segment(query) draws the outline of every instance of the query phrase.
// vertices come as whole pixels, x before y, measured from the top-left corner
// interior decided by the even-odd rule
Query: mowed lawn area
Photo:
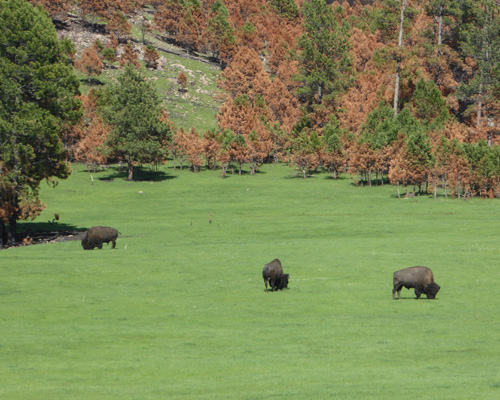
[[[140,180],[128,183],[115,167],[91,176],[83,165],[74,165],[74,174],[53,190],[43,183],[41,197],[49,206],[35,222],[20,224],[20,229],[48,228],[55,212],[60,214],[59,229],[84,229],[96,225],[114,226],[121,232],[115,251],[105,244],[102,250],[83,251],[79,240],[16,248],[0,251],[0,398],[9,400],[202,399],[500,399],[500,204],[498,200],[465,200],[425,197],[397,200],[395,186],[355,187],[349,177],[335,181],[325,173],[306,180],[294,177],[296,171],[284,165],[265,165],[258,174],[221,178],[220,171],[195,173],[162,167],[159,175],[135,174]],[[441,289],[435,300],[416,300],[412,290],[403,289],[401,301],[392,301],[392,272],[415,264],[430,266]],[[263,265],[277,257],[290,275],[289,290],[266,294],[262,274]]]

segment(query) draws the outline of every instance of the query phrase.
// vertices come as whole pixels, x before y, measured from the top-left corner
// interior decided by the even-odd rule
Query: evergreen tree
[[[439,84],[441,80],[441,75],[443,71],[443,67],[446,62],[443,56],[452,57],[453,51],[450,46],[453,45],[452,40],[456,33],[457,24],[457,20],[461,13],[460,8],[460,4],[455,0],[429,0],[427,5],[425,6],[425,10],[428,15],[433,17],[433,23],[432,32],[428,32],[431,44],[428,55],[430,69],[433,74],[435,83]]]
[[[406,51],[404,42],[405,36],[409,29],[411,19],[415,14],[416,10],[408,6],[408,0],[384,0],[382,3],[382,9],[375,19],[376,26],[378,27],[386,41],[394,40],[397,35],[397,47],[393,49],[389,55],[396,62],[396,68],[394,82],[394,88],[393,107],[395,117],[398,113],[400,108],[400,97],[401,75]]]
[[[0,87],[0,154],[3,191],[8,190],[9,196],[2,199],[1,209],[8,210],[1,221],[2,229],[5,222],[9,224],[9,242],[15,241],[16,223],[18,219],[34,218],[43,208],[38,198],[39,183],[44,179],[54,184],[53,178],[66,179],[70,172],[63,145],[60,138],[65,129],[78,121],[81,116],[80,103],[75,97],[78,93],[79,83],[57,37],[55,29],[48,15],[40,6],[34,7],[24,0],[6,0],[0,2]]]
[[[118,77],[118,82],[109,86],[105,93],[105,102],[103,113],[105,121],[114,128],[108,137],[107,144],[109,148],[115,156],[121,157],[127,162],[128,174],[128,179],[133,181],[133,163],[157,163],[163,161],[166,156],[165,143],[169,141],[172,132],[170,125],[162,123],[160,119],[162,114],[160,106],[161,102],[152,84],[145,79],[141,72],[130,66],[126,66],[123,74]]]
[[[449,119],[449,114],[445,100],[433,81],[424,82],[426,81],[422,78],[418,83],[410,101],[410,107],[416,118],[423,122],[428,131],[444,128],[444,123]]]
[[[463,144],[464,152],[469,165],[469,169],[471,177],[470,188],[474,194],[476,193],[483,197],[492,197],[499,191],[498,186],[500,182],[500,147],[496,145],[490,147],[485,140],[481,140],[476,143],[468,144]]]
[[[299,10],[295,1],[296,0],[270,0],[270,3],[275,10],[282,16],[291,20],[297,19],[299,15]]]
[[[211,9],[210,18],[208,21],[208,31],[212,36],[211,40],[214,54],[221,59],[221,64],[225,66],[228,56],[228,48],[235,45],[236,39],[234,35],[234,30],[229,21],[229,13],[222,0],[216,0],[213,4]]]
[[[310,0],[305,3],[302,10],[304,17],[303,29],[304,33],[298,42],[299,48],[299,75],[295,78],[302,83],[302,87],[296,91],[302,101],[310,110],[315,105],[320,105],[325,102],[333,102],[351,83],[352,61],[349,51],[351,47],[349,40],[349,27],[347,23],[339,24],[336,20],[331,6],[326,4],[325,0]]]
[[[473,103],[469,109],[476,112],[476,125],[480,126],[483,121],[484,117],[490,117],[490,114],[498,114],[498,110],[494,110],[492,106],[496,101],[494,89],[500,85],[500,75],[497,73],[500,67],[500,9],[494,0],[479,0],[475,9],[476,17],[473,22],[467,25],[467,29],[464,29],[461,47],[463,55],[473,58],[477,65],[473,74],[468,81],[462,82],[458,94],[464,100],[472,99]]]

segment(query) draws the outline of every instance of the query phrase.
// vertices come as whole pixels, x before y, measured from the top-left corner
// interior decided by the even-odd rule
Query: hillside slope
[[[137,18],[129,20],[133,23],[131,43],[138,58],[146,72],[146,76],[155,82],[159,95],[164,99],[164,107],[172,121],[180,128],[189,129],[193,127],[200,131],[204,131],[216,127],[216,115],[220,106],[220,102],[217,98],[217,90],[216,81],[220,71],[219,64],[210,61],[207,57],[190,54],[183,48],[169,42],[156,32],[146,32],[144,44]],[[92,26],[77,18],[71,16],[62,24],[57,24],[59,38],[68,38],[74,43],[76,50],[75,58],[78,59],[83,51],[98,41],[105,46],[110,40],[110,34],[102,30],[95,30]],[[114,62],[104,69],[102,73],[91,80],[91,86],[85,75],[75,69],[76,74],[80,77],[81,91],[85,95],[92,87],[102,87],[114,79],[120,72],[119,62]],[[143,61],[144,51],[147,44],[152,44],[160,54],[158,69],[145,68]],[[187,91],[180,91],[177,82],[177,77],[183,71],[188,78]],[[124,43],[119,43],[117,51],[117,57],[123,52]]]

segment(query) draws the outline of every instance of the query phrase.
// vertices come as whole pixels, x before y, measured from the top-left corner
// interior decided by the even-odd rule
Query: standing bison
[[[97,226],[92,227],[86,232],[84,237],[81,242],[82,246],[85,250],[92,250],[96,247],[102,250],[102,244],[112,242],[112,248],[115,248],[116,240],[118,236],[118,232],[116,229],[109,227]]]
[[[428,299],[434,299],[441,287],[434,282],[432,270],[427,267],[421,266],[415,266],[394,272],[393,279],[393,285],[392,296],[395,300],[395,293],[398,292],[398,299],[401,299],[401,291],[403,287],[409,288],[415,288],[415,293],[418,300],[422,294],[426,294]]]
[[[288,287],[289,278],[289,274],[284,274],[281,263],[279,259],[275,259],[264,266],[262,273],[265,284],[266,290],[267,293],[268,281],[270,287],[272,291],[281,290]]]

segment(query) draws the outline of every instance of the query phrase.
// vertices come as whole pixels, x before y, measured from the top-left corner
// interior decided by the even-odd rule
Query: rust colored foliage
[[[62,16],[66,17],[69,10],[71,6],[70,0],[29,0],[34,5],[40,4],[53,18],[56,17]]]
[[[172,156],[173,160],[173,168],[176,169],[178,163],[181,170],[183,169],[184,165],[187,155],[187,149],[189,145],[187,142],[185,130],[182,128],[174,133],[172,142],[170,148],[170,152]]]
[[[194,128],[187,132],[183,129],[181,129],[175,133],[173,145],[174,149],[173,155],[180,164],[180,168],[183,169],[184,162],[187,161],[194,172],[198,172],[202,166],[204,161],[204,145],[202,140]]]
[[[160,5],[157,9],[154,16],[154,22],[157,29],[162,30],[173,36],[177,42],[186,46],[192,50],[196,50],[204,41],[203,33],[205,25],[201,6],[195,5],[195,3],[187,3],[181,0],[172,0],[167,3]]]
[[[177,82],[179,86],[179,90],[182,91],[186,91],[187,89],[187,77],[183,70],[178,74],[177,78]]]
[[[104,123],[98,111],[96,91],[92,90],[86,95],[81,95],[82,106],[84,113],[81,123],[74,128],[72,135],[74,138],[73,144],[69,147],[75,160],[84,162],[95,172],[97,165],[101,165],[107,162],[106,154],[103,145],[108,135],[111,130],[110,126]]]
[[[93,46],[84,50],[80,59],[75,63],[75,67],[88,76],[88,81],[90,86],[92,76],[100,75],[102,72],[104,66],[100,59],[94,46]]]
[[[103,147],[107,137],[112,128],[108,125],[104,123],[101,117],[97,115],[90,123],[85,130],[84,136],[77,146],[75,157],[78,161],[82,161],[86,163],[89,169],[91,168],[94,173],[97,166],[106,163],[107,159]]]
[[[146,65],[146,67],[155,69],[158,68],[159,54],[157,50],[151,45],[149,45],[144,48],[144,61]]]
[[[118,39],[114,33],[112,31],[110,34],[109,45],[115,52],[117,51],[119,43]]]
[[[218,86],[226,92],[230,97],[234,98],[244,94],[252,96],[255,95],[254,86],[258,77],[262,80],[266,75],[262,62],[255,50],[247,47],[242,47],[235,56],[231,64],[223,71],[218,80]]]
[[[79,5],[81,10],[84,15],[88,14],[103,17],[107,17],[109,9],[107,0],[80,0]]]
[[[222,146],[220,135],[216,130],[209,130],[204,133],[202,139],[203,151],[204,157],[206,160],[208,168],[214,170],[217,168],[217,164],[220,159],[220,155]],[[224,159],[222,159],[222,163],[224,163]]]
[[[106,29],[114,34],[120,40],[126,40],[131,34],[132,24],[128,20],[126,15],[122,11],[116,10],[111,15],[106,26]]]
[[[203,164],[203,158],[204,148],[202,140],[199,135],[196,131],[195,128],[191,128],[190,132],[186,134],[184,142],[186,147],[185,148],[187,159],[191,167],[194,172],[198,172]]]
[[[136,68],[140,68],[140,64],[138,60],[138,56],[135,51],[133,46],[131,43],[127,43],[124,47],[123,52],[120,59],[120,66],[123,67],[126,65],[132,65],[136,67]]]

